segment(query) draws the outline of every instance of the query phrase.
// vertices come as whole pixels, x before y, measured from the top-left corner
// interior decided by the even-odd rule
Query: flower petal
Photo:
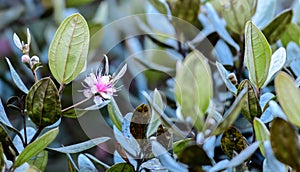
[[[103,101],[103,99],[102,98],[98,96],[94,96],[94,99],[93,100],[96,105],[98,105],[102,103]]]

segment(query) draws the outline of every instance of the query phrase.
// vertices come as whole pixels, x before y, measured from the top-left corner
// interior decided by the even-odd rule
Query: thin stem
[[[244,35],[240,35],[241,45],[241,49],[238,53],[238,54],[239,65],[237,69],[237,73],[236,75],[239,82],[242,78],[242,73],[244,62],[245,45],[245,42]]]
[[[58,91],[60,96],[61,94],[62,96],[63,89],[64,91],[65,85],[63,84],[61,84]]]
[[[37,75],[35,70],[31,70],[34,77],[34,81],[37,82],[38,82],[38,80]]]
[[[22,111],[22,115],[24,128],[24,145],[25,143],[24,147],[27,146],[28,140],[27,139],[27,135],[26,122],[26,117],[24,111]]]
[[[44,128],[45,127],[38,127],[38,129],[31,140],[30,139],[30,143],[31,143],[37,139],[37,138]]]
[[[80,105],[86,102],[92,98],[90,97],[87,98],[77,103],[62,110],[62,112],[65,112]]]

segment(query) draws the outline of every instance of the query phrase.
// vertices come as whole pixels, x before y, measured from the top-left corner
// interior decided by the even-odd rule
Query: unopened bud
[[[233,85],[237,85],[238,83],[235,73],[232,73],[228,74],[227,78],[228,78]]]
[[[39,63],[39,57],[37,56],[32,56],[31,59],[31,64],[34,65],[38,63]]]
[[[21,57],[22,63],[26,64],[30,64],[31,59],[30,58],[28,55],[22,55],[22,59]]]

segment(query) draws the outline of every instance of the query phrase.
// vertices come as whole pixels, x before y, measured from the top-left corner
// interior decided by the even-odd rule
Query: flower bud
[[[39,63],[39,57],[37,56],[32,56],[31,59],[31,64],[34,65],[38,63]]]
[[[28,55],[22,55],[22,59],[21,57],[22,63],[26,64],[30,64],[31,59],[30,58]]]

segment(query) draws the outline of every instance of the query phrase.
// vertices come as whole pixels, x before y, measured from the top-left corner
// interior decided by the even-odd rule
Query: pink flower
[[[105,57],[106,64],[105,66],[106,70],[104,75],[100,72],[97,76],[93,73],[91,73],[85,78],[83,83],[82,84],[85,88],[83,91],[83,95],[88,98],[94,96],[94,103],[98,105],[102,103],[105,100],[109,100],[118,90],[119,89],[115,87],[115,85],[118,81],[125,73],[127,69],[127,65],[125,64],[117,75],[113,74],[113,76],[109,75],[108,72],[109,71],[108,66],[108,60],[106,56]]]

